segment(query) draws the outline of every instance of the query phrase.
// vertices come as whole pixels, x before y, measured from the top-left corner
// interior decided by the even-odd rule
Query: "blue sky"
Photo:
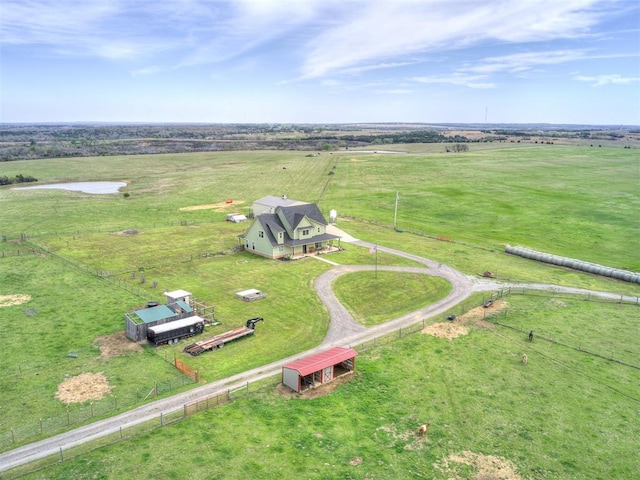
[[[128,122],[304,123],[393,122],[462,123],[548,123],[640,125],[640,3],[636,0],[215,0],[2,0],[0,4],[0,122],[62,122],[85,121]]]

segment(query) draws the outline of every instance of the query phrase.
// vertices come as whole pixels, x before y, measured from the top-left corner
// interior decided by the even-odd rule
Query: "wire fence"
[[[161,413],[153,419],[138,425],[127,427],[120,427],[118,431],[83,444],[67,448],[60,447],[56,454],[9,469],[0,472],[0,480],[13,480],[60,463],[71,460],[103,447],[132,439],[142,434],[180,422],[194,414],[225,404],[259,390],[272,388],[280,383],[280,377],[276,380],[270,382],[263,380],[256,382],[247,382],[244,386],[234,389],[229,389],[212,395],[208,395],[184,405],[182,409],[168,414]]]
[[[45,438],[69,430],[72,426],[86,422],[92,419],[112,414],[118,411],[122,411],[140,404],[149,399],[177,390],[194,383],[193,379],[186,375],[179,374],[170,379],[141,386],[132,394],[121,396],[111,396],[95,401],[87,402],[77,405],[69,405],[63,414],[42,419],[38,422],[4,429],[0,433],[0,449],[5,450],[29,441],[35,441],[37,437]]]
[[[102,270],[93,266],[83,263],[72,257],[54,251],[43,245],[37,244],[30,240],[24,239],[23,244],[26,248],[19,250],[21,256],[45,254],[80,272],[88,274],[112,286],[126,291],[146,301],[152,300],[154,296],[151,292],[147,291],[143,286],[156,290],[164,288],[157,281],[152,279],[148,279],[144,269],[140,268],[136,270],[132,271],[114,273],[109,271]],[[176,262],[181,263],[186,263],[219,255],[225,255],[230,252],[224,251],[216,251],[214,252],[201,252],[184,255],[182,258],[173,259],[165,265],[155,265],[154,268],[171,267],[175,267]]]
[[[451,322],[475,308],[480,308],[480,314],[478,320],[482,320],[522,333],[522,338],[527,339],[532,327],[517,323],[512,311],[507,308],[498,310],[492,309],[488,303],[514,295],[520,295],[540,297],[550,299],[578,300],[608,304],[618,304],[633,308],[640,306],[640,297],[621,296],[617,298],[593,295],[587,292],[583,294],[561,293],[522,287],[515,288],[511,287],[495,292],[487,292],[480,302],[472,300],[466,300],[448,311],[429,319],[423,319],[411,325],[400,328],[393,333],[360,343],[350,347],[359,351],[363,351],[395,340],[422,330],[429,324],[436,322]],[[573,341],[564,334],[535,326],[535,341],[544,341],[563,346],[590,355],[605,359],[635,369],[640,369],[637,352],[629,352],[619,349],[616,345],[603,342],[598,338]]]
[[[144,224],[125,227],[121,226],[115,227],[106,227],[87,228],[82,230],[74,229],[67,230],[31,231],[28,233],[21,232],[17,237],[6,232],[0,232],[0,241],[10,241],[19,239],[23,241],[37,238],[67,236],[80,236],[104,233],[116,233],[121,232],[155,228],[162,228],[178,226],[193,226],[202,223],[216,223],[221,220],[212,217],[211,219],[185,220],[173,220],[166,222],[155,222],[151,224]]]
[[[267,388],[272,388],[280,383],[281,379],[280,375],[276,375],[271,382],[263,380],[251,382],[235,389],[229,389],[199,398],[183,405],[183,408],[169,414],[160,413],[157,417],[143,424],[130,427],[120,427],[119,431],[82,445],[66,448],[61,447],[57,454],[4,471],[0,473],[0,480],[14,479],[59,463],[68,461],[102,447],[131,439],[141,434],[182,421],[194,414],[225,404],[254,392]],[[78,423],[135,404],[152,396],[158,395],[193,382],[191,378],[181,374],[178,386],[171,387],[164,384],[154,384],[145,396],[145,389],[140,389],[129,405],[121,399],[113,398],[83,406],[75,413],[14,430],[7,434],[0,435],[0,448],[6,449],[7,446],[18,442],[17,436],[22,435],[21,440],[37,436],[50,436],[55,429],[64,430],[73,423]],[[477,299],[470,299],[435,317],[420,320],[415,323],[392,332],[355,345],[350,347],[360,352],[390,343],[396,340],[420,331],[430,324],[440,321],[449,322],[475,308],[482,307],[488,302],[497,300],[512,295],[532,295],[549,298],[567,297],[573,299],[580,299],[581,295],[566,294],[522,288],[511,288],[485,294],[480,305]],[[611,354],[587,350],[581,345],[575,345],[538,328],[535,341],[546,341],[579,351],[585,354],[592,355],[633,368],[640,369],[640,366],[617,359]],[[481,319],[512,330],[526,332],[526,328],[508,324],[505,320],[510,318],[510,310],[492,310],[487,308],[483,310]],[[623,297],[619,299],[604,298],[586,294],[581,298],[590,301],[625,304],[629,306],[638,305],[640,300]]]

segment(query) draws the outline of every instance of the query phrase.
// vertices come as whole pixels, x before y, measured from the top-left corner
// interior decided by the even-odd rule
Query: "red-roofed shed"
[[[355,359],[357,352],[353,349],[341,347],[336,347],[309,357],[307,357],[283,366],[282,377],[283,384],[298,392],[311,388],[319,384],[323,384],[345,374],[355,371]]]

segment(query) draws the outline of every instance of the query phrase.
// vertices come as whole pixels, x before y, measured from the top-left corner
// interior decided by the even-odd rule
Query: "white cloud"
[[[87,56],[118,60],[136,58],[172,48],[175,39],[171,38],[169,30],[162,30],[155,21],[150,24],[147,20],[152,17],[151,12],[144,12],[145,2],[127,4],[122,1],[96,0],[3,0],[2,21],[0,25],[0,43],[7,45],[34,45],[41,49],[60,56]]]
[[[140,76],[151,75],[152,75],[160,72],[164,70],[160,67],[158,66],[152,66],[148,67],[137,69],[130,71],[130,74],[134,77]]]
[[[486,81],[487,77],[486,75],[467,75],[460,73],[454,73],[449,75],[438,75],[414,77],[410,80],[420,83],[429,84],[446,84],[478,89],[486,89],[495,88],[496,84]]]
[[[376,93],[384,94],[397,95],[402,95],[414,93],[414,91],[409,89],[403,89],[397,88],[399,89],[395,89],[381,90]]]
[[[347,2],[352,13],[345,12],[340,22],[325,30],[308,43],[309,52],[303,66],[303,78],[316,78],[338,71],[409,55],[426,57],[434,52],[472,46],[488,41],[497,41],[501,43],[547,41],[562,38],[571,38],[586,34],[604,13],[593,8],[599,3],[595,0],[532,0],[525,2],[506,0],[468,0],[463,3],[446,0],[421,1],[417,0],[397,0],[393,2],[378,0],[354,7],[354,2]]]
[[[503,72],[516,73],[532,69],[537,66],[560,64],[580,60],[586,58],[586,52],[583,50],[555,50],[553,51],[544,51],[521,53],[496,57],[489,57],[482,59],[477,65],[466,66],[461,68],[462,71],[466,71],[485,74]]]
[[[149,0],[3,0],[3,17],[0,27],[0,43],[16,45],[34,45],[60,55],[93,56],[112,60],[139,59],[156,64],[156,55],[172,52],[163,62],[181,67],[221,62],[250,53],[256,58],[269,53],[274,45],[291,61],[298,61],[300,76],[288,70],[282,76],[310,79],[339,75],[357,75],[376,70],[389,70],[431,60],[440,52],[492,43],[501,44],[550,41],[588,35],[603,17],[610,13],[611,3],[607,0],[459,0],[349,0],[168,0],[161,2]],[[567,61],[571,55],[580,55],[580,50],[566,50],[542,55],[534,53],[488,58],[461,71],[484,73],[495,71],[518,71],[532,66]]]
[[[587,76],[579,75],[575,75],[573,78],[578,81],[587,82],[592,84],[592,86],[597,87],[608,85],[626,85],[637,82],[640,82],[640,76],[627,76],[627,77],[616,74],[607,74],[609,75]]]

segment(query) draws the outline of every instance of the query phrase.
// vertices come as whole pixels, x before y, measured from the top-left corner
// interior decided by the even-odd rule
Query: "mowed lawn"
[[[234,250],[247,224],[234,225],[223,220],[232,210],[247,213],[252,201],[266,195],[286,194],[291,198],[317,202],[327,217],[331,208],[338,209],[338,226],[358,238],[436,260],[473,275],[489,269],[500,279],[516,282],[539,282],[639,295],[639,286],[545,265],[504,254],[504,244],[520,245],[615,267],[640,271],[638,248],[640,201],[637,194],[637,161],[632,152],[618,148],[542,146],[471,151],[460,155],[426,151],[403,155],[339,152],[306,159],[303,152],[241,152],[7,162],[0,165],[0,175],[32,174],[43,183],[64,181],[125,180],[130,184],[118,195],[96,195],[48,190],[22,192],[0,187],[2,213],[0,253],[0,295],[29,294],[33,298],[23,305],[1,308],[4,370],[0,422],[5,433],[24,424],[37,431],[39,419],[65,415],[65,406],[54,397],[56,386],[67,377],[86,372],[104,372],[114,389],[102,402],[117,405],[117,398],[139,398],[139,389],[150,389],[155,381],[172,381],[177,374],[170,362],[175,355],[194,365],[208,382],[305,350],[322,342],[330,319],[313,290],[314,279],[332,266],[311,258],[300,262],[273,262]],[[94,339],[124,330],[124,312],[153,299],[163,301],[163,291],[181,288],[214,305],[220,326],[208,328],[207,336],[241,325],[248,318],[263,316],[255,335],[217,352],[192,359],[181,352],[184,344],[103,359]],[[448,287],[406,277],[382,283],[389,285],[371,298],[373,281],[344,277],[345,301],[354,296],[353,314],[365,325],[377,324],[427,304]],[[342,264],[372,265],[375,259],[366,249],[345,244],[345,250],[326,258]],[[587,337],[584,345],[603,344],[605,357],[610,350],[624,350],[624,358],[634,357],[634,347],[620,337]],[[248,304],[235,299],[235,292],[255,287],[268,293],[267,299]],[[592,325],[616,320],[586,303]],[[415,263],[379,252],[378,265],[411,265]],[[396,193],[398,191],[398,231],[392,230]],[[24,255],[31,245],[48,249],[44,253]],[[366,309],[357,304],[358,297],[369,298]],[[79,270],[57,256],[81,264]],[[23,232],[32,243],[19,243]]]

